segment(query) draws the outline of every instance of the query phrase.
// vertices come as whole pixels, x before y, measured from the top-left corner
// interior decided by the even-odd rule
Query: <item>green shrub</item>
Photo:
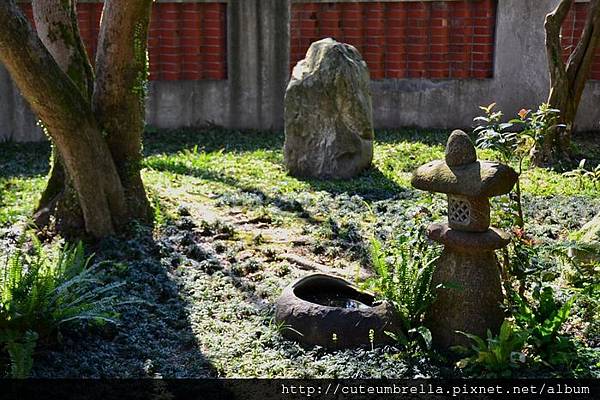
[[[531,346],[534,360],[550,366],[566,365],[576,357],[576,350],[574,344],[570,338],[559,334],[560,330],[568,318],[575,300],[575,295],[562,304],[557,300],[553,289],[549,286],[535,288],[532,292],[532,301],[529,305],[525,298],[515,294],[515,301],[518,306],[517,310],[514,314],[517,323],[528,332],[527,343]]]
[[[410,229],[404,233],[397,236],[391,245],[384,250],[380,242],[376,238],[371,239],[371,245],[370,249],[371,261],[375,276],[367,279],[364,286],[375,293],[378,298],[385,299],[393,303],[402,321],[405,332],[401,333],[390,334],[402,344],[408,344],[408,337],[421,337],[428,348],[431,343],[431,335],[427,328],[422,326],[424,314],[433,301],[435,296],[430,287],[435,266],[439,254],[438,247],[425,241],[422,233],[415,229]]]
[[[521,352],[527,339],[527,333],[510,321],[505,320],[501,326],[499,335],[494,336],[489,329],[485,340],[473,334],[457,331],[471,340],[471,351],[463,346],[456,346],[452,349],[463,354],[473,353],[468,357],[464,358],[457,363],[458,368],[466,368],[479,373],[488,378],[505,377],[511,377],[513,369],[518,368],[520,363],[525,363],[525,355]]]
[[[494,103],[486,107],[479,107],[485,114],[474,119],[478,125],[473,131],[477,135],[476,144],[480,149],[487,149],[494,150],[499,156],[500,161],[514,167],[519,177],[516,183],[514,191],[514,206],[516,213],[516,225],[521,228],[525,226],[520,178],[524,170],[524,163],[531,160],[532,151],[543,141],[547,133],[560,126],[556,124],[561,111],[552,108],[546,103],[540,105],[536,111],[522,109],[515,118],[507,122],[502,122],[503,115],[502,111],[494,111],[496,104]]]
[[[80,321],[88,321],[95,323],[113,322],[117,315],[114,311],[115,297],[108,294],[123,283],[118,282],[102,286],[100,281],[94,277],[96,268],[89,268],[91,257],[86,257],[82,243],[75,245],[64,245],[54,256],[34,238],[30,249],[25,250],[24,238],[12,254],[6,254],[3,268],[0,272],[0,349],[5,351],[11,364],[9,375],[16,378],[26,378],[32,367],[34,351],[38,343],[47,343],[58,340],[63,325]],[[1,365],[2,355],[0,352],[0,371],[8,367]]]

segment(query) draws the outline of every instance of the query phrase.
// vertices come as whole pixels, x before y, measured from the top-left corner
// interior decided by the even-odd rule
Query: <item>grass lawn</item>
[[[123,298],[137,300],[122,306],[119,326],[94,327],[81,326],[64,331],[61,343],[43,348],[35,355],[34,377],[203,377],[403,377],[462,376],[466,374],[434,353],[415,348],[390,347],[329,352],[321,348],[303,348],[282,338],[281,329],[273,320],[273,304],[283,287],[302,275],[320,270],[358,281],[369,275],[368,245],[374,235],[386,245],[411,226],[445,218],[445,198],[412,189],[409,183],[412,170],[421,164],[442,157],[448,132],[401,131],[377,133],[374,167],[351,181],[300,180],[287,175],[283,163],[283,134],[212,129],[203,131],[153,131],[146,133],[143,177],[155,209],[156,227],[132,226],[129,235],[87,245],[96,262],[106,262],[101,280],[127,282],[118,291]],[[523,176],[524,203],[528,230],[536,241],[553,242],[564,240],[600,211],[600,191],[590,182],[581,182],[558,171],[531,168]],[[20,225],[30,214],[43,187],[48,168],[49,145],[43,144],[0,144],[0,242],[5,251],[16,245]],[[514,376],[600,376],[600,295],[582,289],[587,282],[575,284],[561,265],[549,265],[543,278],[564,298],[579,292],[572,315],[562,330],[577,342],[578,358],[561,368],[530,366],[516,370]],[[600,142],[584,135],[576,142],[591,166],[600,163]],[[502,218],[506,198],[494,201],[495,224],[505,226]],[[312,262],[316,271],[309,271],[296,260]],[[480,158],[495,159],[494,152],[480,151]]]

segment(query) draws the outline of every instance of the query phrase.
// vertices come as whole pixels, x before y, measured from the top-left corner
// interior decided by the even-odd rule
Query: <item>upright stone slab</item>
[[[285,141],[284,148],[285,162],[291,174],[296,176],[326,178],[351,178],[371,165],[373,154],[373,124],[369,74],[366,64],[357,50],[352,46],[328,38],[316,42],[311,45],[305,58],[295,66],[285,97]]]
[[[430,225],[428,235],[431,239],[444,245],[444,250],[439,259],[432,281],[433,289],[441,284],[452,284],[456,287],[438,290],[436,299],[426,314],[425,324],[431,329],[434,345],[443,350],[455,345],[468,345],[469,340],[455,331],[461,331],[485,337],[488,329],[497,332],[503,320],[503,313],[500,307],[503,297],[498,262],[494,251],[508,245],[511,237],[500,229],[490,228],[490,214],[489,197],[501,195],[510,192],[518,178],[516,172],[508,166],[488,161],[477,161],[475,149],[468,135],[461,131],[454,131],[448,140],[445,159],[433,161],[418,168],[413,174],[412,185],[419,189],[448,194],[448,223]]]
[[[581,249],[571,248],[569,251],[569,255],[575,259],[581,266],[590,268],[591,270],[596,262],[600,262],[600,213],[584,225],[576,234],[577,241],[585,247],[585,249]]]

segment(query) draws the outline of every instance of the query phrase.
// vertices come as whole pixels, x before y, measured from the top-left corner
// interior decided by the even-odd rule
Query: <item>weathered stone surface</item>
[[[460,130],[453,131],[448,140],[445,152],[445,160],[448,166],[458,166],[476,162],[477,160],[477,156],[475,148],[471,140],[467,134]]]
[[[373,124],[369,74],[366,64],[357,50],[352,46],[337,42],[331,38],[318,41],[311,45],[305,59],[299,62],[295,67],[285,95],[285,139],[284,150],[285,162],[291,174],[298,176],[325,178],[351,178],[371,165],[373,154]]]
[[[330,349],[356,347],[365,345],[370,346],[370,331],[373,330],[373,345],[378,346],[394,342],[385,332],[399,332],[401,325],[392,303],[386,302],[374,302],[374,297],[368,293],[362,292],[343,279],[325,274],[313,274],[298,280],[285,288],[276,304],[276,320],[292,328],[283,330],[282,335],[289,339],[294,340],[308,346],[319,345]],[[337,293],[342,297],[346,297],[357,300],[367,306],[357,308],[348,308],[323,305],[309,299],[315,296],[321,296],[327,293]]]
[[[442,284],[452,284],[451,288],[438,289],[436,299],[426,314],[425,325],[431,330],[434,346],[439,349],[446,350],[451,346],[460,345],[468,346],[470,342],[466,337],[454,332],[459,331],[475,334],[481,337],[487,337],[486,333],[488,329],[497,333],[503,320],[503,313],[500,307],[503,298],[500,277],[496,257],[493,251],[486,251],[475,254],[456,252],[446,248],[440,258],[432,280],[432,287]]]
[[[473,232],[486,232],[490,224],[490,207],[489,198],[485,197],[472,197],[452,195],[448,195],[448,223],[451,228],[464,231]]]
[[[593,219],[588,222],[577,232],[576,237],[577,241],[583,244],[584,249],[570,249],[569,254],[570,256],[575,258],[579,263],[585,266],[592,266],[594,262],[600,262],[600,213],[593,218]]]
[[[436,160],[419,167],[413,174],[411,184],[416,188],[427,191],[475,197],[489,197],[498,196],[510,192],[518,179],[517,173],[510,167],[496,162],[480,161],[460,166],[449,167],[444,160]]]
[[[450,228],[447,224],[437,224],[431,224],[428,228],[427,234],[429,238],[450,248],[456,251],[476,253],[490,251],[502,248],[509,244],[510,240],[509,234],[497,228],[490,228],[484,232],[470,232],[462,231]]]
[[[593,219],[588,222],[580,229],[579,233],[581,241],[585,243],[593,243],[595,242],[600,244],[600,213],[593,218]]]

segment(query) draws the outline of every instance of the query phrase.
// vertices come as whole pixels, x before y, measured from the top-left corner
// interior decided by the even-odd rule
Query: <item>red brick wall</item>
[[[227,79],[226,3],[154,3],[148,45],[151,80],[182,80]],[[78,3],[78,16],[81,35],[92,61],[95,53],[103,4],[99,3]],[[33,21],[31,4],[21,4],[27,16]]]
[[[491,78],[493,74],[494,39],[496,16],[496,0],[463,1],[408,2],[297,3],[293,5],[291,27],[291,67],[301,60],[312,42],[327,37],[354,45],[362,54],[369,67],[372,79],[397,78],[423,78],[440,79]]]
[[[226,59],[227,53],[226,28],[226,3],[155,3],[149,36],[150,78],[161,80],[186,80],[227,79]]]
[[[575,3],[570,12],[562,28],[562,35],[563,55],[566,62],[569,56],[575,48],[582,34],[586,20],[589,3]],[[600,49],[597,49],[592,69],[591,78],[593,80],[600,80]]]

